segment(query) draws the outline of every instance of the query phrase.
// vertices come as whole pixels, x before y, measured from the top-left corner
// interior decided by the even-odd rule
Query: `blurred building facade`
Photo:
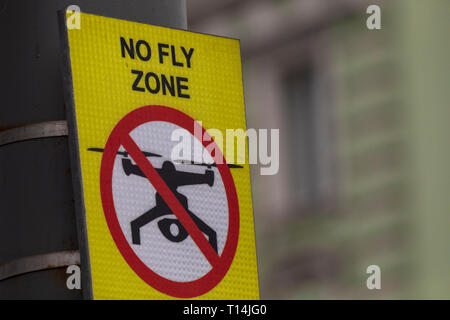
[[[435,130],[448,127],[443,119],[450,119],[447,106],[449,75],[447,58],[449,51],[448,44],[442,41],[449,24],[444,12],[450,12],[450,3],[440,0],[426,1],[332,0],[188,0],[189,30],[239,38],[241,45],[248,128],[280,128],[280,172],[273,176],[261,176],[257,167],[252,168],[252,176],[261,298],[449,298],[450,261],[448,248],[450,219],[444,208],[450,208],[448,193],[450,179],[446,161],[450,159],[445,136],[450,129]],[[366,268],[373,264],[380,266],[382,273],[382,290],[368,290],[366,286]],[[381,6],[382,30],[368,30],[366,9],[370,3]]]

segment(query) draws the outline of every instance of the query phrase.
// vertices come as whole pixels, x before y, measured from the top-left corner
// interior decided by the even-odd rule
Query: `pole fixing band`
[[[50,121],[30,124],[2,131],[0,131],[0,146],[12,143],[33,139],[50,137],[67,136],[68,132],[67,121],[63,120],[57,121]]]
[[[67,251],[62,251],[30,256],[17,259],[0,265],[0,281],[12,277],[31,272],[63,267],[71,265],[80,265],[80,255],[78,250],[69,250]]]

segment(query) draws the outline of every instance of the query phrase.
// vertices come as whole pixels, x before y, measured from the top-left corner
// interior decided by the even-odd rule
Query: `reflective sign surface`
[[[80,29],[67,29],[70,69],[66,76],[71,77],[73,99],[67,103],[74,116],[68,120],[76,130],[71,132],[78,145],[80,160],[82,192],[85,210],[86,223],[93,296],[97,299],[154,299],[177,298],[227,299],[258,299],[259,295],[249,165],[229,165],[236,159],[226,159],[223,141],[218,141],[208,130],[213,128],[225,133],[227,129],[246,129],[239,44],[237,40],[142,24],[81,13]]]

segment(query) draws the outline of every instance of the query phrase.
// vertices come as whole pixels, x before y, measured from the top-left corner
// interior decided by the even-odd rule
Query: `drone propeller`
[[[217,167],[216,163],[207,164],[209,163],[197,163],[191,160],[192,161],[182,160],[175,160],[174,162],[182,164],[194,165],[199,166],[203,166],[209,168],[213,167]],[[145,151],[142,151],[143,155],[147,157],[162,157],[162,156],[158,154]],[[104,152],[104,149],[100,148],[89,148],[86,150],[90,151],[99,152]],[[126,157],[130,154],[126,151],[117,151],[117,154]],[[239,165],[232,164],[228,164],[226,165],[230,168],[243,168],[243,166]]]
[[[162,157],[161,155],[154,153],[143,151],[144,156],[149,157]],[[91,151],[100,152],[104,152],[104,149],[100,148],[89,148],[86,150]],[[129,153],[126,151],[117,151],[117,154],[120,155],[125,156],[123,157],[128,157]]]
[[[217,167],[217,164],[215,163],[207,164],[209,163],[197,163],[191,160],[192,161],[184,160],[175,160],[174,162],[191,165],[204,166],[209,168],[213,167]],[[226,165],[230,168],[243,168],[243,166],[232,164],[228,164]]]

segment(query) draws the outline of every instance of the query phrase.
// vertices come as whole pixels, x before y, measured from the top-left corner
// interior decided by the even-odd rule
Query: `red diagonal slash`
[[[138,146],[130,136],[128,134],[120,136],[120,142],[145,175],[149,181],[161,196],[166,203],[189,234],[213,268],[220,263],[220,258],[204,235],[199,229],[182,205],[161,177],[148,159],[144,155]]]

